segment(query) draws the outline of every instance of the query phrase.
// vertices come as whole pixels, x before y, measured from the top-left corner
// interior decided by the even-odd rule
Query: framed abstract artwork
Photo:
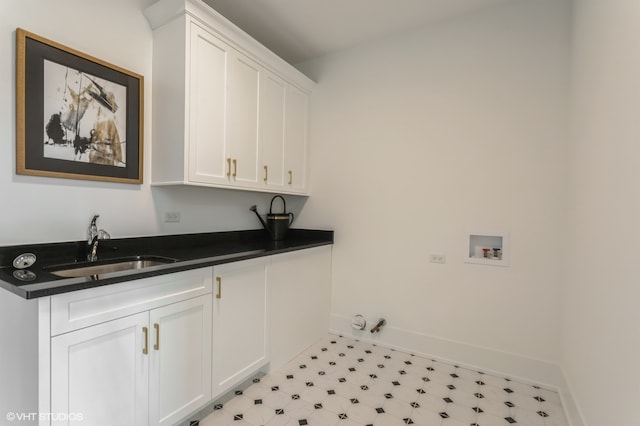
[[[143,179],[143,76],[137,74],[18,28],[16,32],[16,173],[24,175],[141,184]]]

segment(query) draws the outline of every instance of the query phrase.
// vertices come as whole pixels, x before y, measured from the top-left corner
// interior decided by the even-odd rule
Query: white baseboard
[[[380,333],[371,334],[368,330],[355,330],[351,325],[351,318],[332,313],[330,321],[330,332],[359,340],[437,360],[455,364],[463,367],[513,379],[525,383],[538,385],[559,392],[563,402],[570,426],[586,426],[571,393],[563,371],[560,366],[552,363],[492,349],[436,337],[410,330],[403,329],[386,325]]]
[[[573,388],[563,369],[564,385],[559,391],[563,406],[564,409],[571,426],[588,426],[581,409],[580,408],[573,396],[574,395]]]

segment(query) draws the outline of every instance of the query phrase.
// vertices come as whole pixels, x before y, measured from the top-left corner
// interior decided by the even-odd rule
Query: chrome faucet
[[[96,222],[100,215],[94,215],[88,228],[87,233],[87,261],[96,261],[98,258],[97,254],[98,244],[100,240],[110,239],[109,233],[103,229],[98,230]]]

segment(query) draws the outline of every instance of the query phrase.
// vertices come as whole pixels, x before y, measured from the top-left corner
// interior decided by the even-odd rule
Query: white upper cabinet
[[[286,91],[285,112],[284,147],[284,153],[285,189],[282,191],[297,192],[305,192],[307,185],[307,128],[309,95],[293,86],[288,86]]]
[[[305,193],[307,185],[307,146],[308,94],[284,81],[275,75],[268,73],[264,73],[261,86],[261,151],[262,179],[267,190],[278,192]]]
[[[262,181],[267,188],[278,190],[284,186],[284,136],[286,83],[275,75],[266,72],[262,77],[261,92],[261,132],[260,136],[262,176]]]
[[[189,120],[185,135],[185,148],[189,157],[186,167],[189,173],[188,181],[206,184],[225,184],[229,183],[226,159],[230,157],[226,143],[227,75],[230,47],[197,25],[190,24],[190,37],[191,41],[188,96],[189,106],[184,114]],[[161,167],[172,160],[162,158],[167,151],[163,149],[160,154],[154,156],[154,182],[161,182],[165,176],[164,170],[155,170],[157,165]],[[162,136],[154,134],[154,151],[157,145],[168,144]],[[156,123],[154,118],[154,126],[159,129],[170,126],[169,122]],[[176,111],[176,121],[180,116],[180,111]],[[164,105],[162,109],[170,109],[170,105]],[[180,141],[176,141],[177,148],[181,148]]]
[[[296,69],[268,50],[200,0],[161,0],[144,11],[154,31],[153,64],[153,100],[152,185],[200,185],[279,193],[307,194],[308,156],[308,106],[310,93],[315,84]]]
[[[227,160],[230,171],[230,183],[243,187],[256,188],[258,184],[258,173],[257,169],[259,150],[259,123],[260,77],[262,70],[258,64],[240,53],[231,54],[229,81],[228,100],[228,122],[227,143],[230,155]]]

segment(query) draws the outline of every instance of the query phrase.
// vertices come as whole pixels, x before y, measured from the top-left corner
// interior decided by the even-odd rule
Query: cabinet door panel
[[[214,298],[213,335],[214,348],[213,353],[213,383],[214,395],[223,392],[268,361],[267,306],[267,290],[265,272],[265,259],[261,258],[248,261],[227,264],[214,267],[214,275],[219,279],[218,288],[214,289],[221,298]]]
[[[285,155],[285,177],[288,191],[305,193],[307,184],[307,128],[308,106],[308,95],[293,86],[288,86],[286,96],[285,133],[285,147],[284,151]]]
[[[285,97],[286,83],[272,74],[264,73],[263,83],[261,89],[261,122],[261,163],[263,167],[262,172],[266,174],[263,178],[267,187],[273,190],[284,187],[284,143]],[[267,170],[263,170],[266,165]]]
[[[331,245],[276,255],[268,266],[268,279],[271,295],[271,316],[270,320],[271,360],[270,366],[273,371],[279,368],[326,334],[329,329],[329,320],[331,289]]]
[[[231,58],[229,100],[229,125],[228,142],[231,150],[232,166],[232,183],[237,185],[255,187],[258,182],[258,140],[259,110],[258,106],[259,98],[259,86],[261,69],[256,63],[235,51]]]
[[[226,143],[227,74],[228,64],[228,52],[230,47],[193,23],[191,27],[190,76],[188,92],[190,96],[189,111],[190,169],[190,179],[197,182],[222,183],[229,183],[227,175],[227,160],[228,155]]]
[[[148,357],[142,352],[145,345],[143,327],[147,327],[148,313],[140,313],[51,338],[51,412],[82,416],[82,422],[54,421],[55,425],[84,423],[94,425],[148,425]]]
[[[150,338],[149,349],[151,357],[150,374],[150,425],[174,424],[209,401],[211,396],[211,296],[207,295],[170,305],[150,311]]]

